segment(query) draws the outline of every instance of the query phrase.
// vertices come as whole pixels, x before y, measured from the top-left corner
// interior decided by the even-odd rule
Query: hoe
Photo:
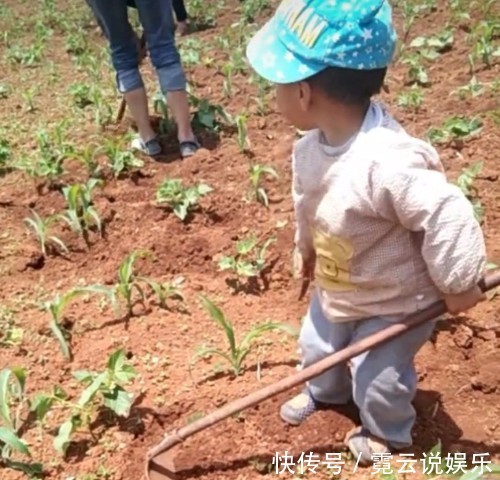
[[[408,316],[401,322],[392,324],[391,326],[341,350],[306,368],[278,382],[265,387],[246,396],[231,402],[200,419],[174,432],[167,436],[147,453],[145,468],[145,480],[172,480],[176,478],[173,447],[177,446],[189,437],[218,423],[227,418],[318,376],[324,372],[365,352],[381,345],[426,322],[446,314],[447,310],[444,301],[439,301],[424,310]],[[480,281],[479,286],[484,293],[500,286],[500,270],[496,270],[486,276]]]

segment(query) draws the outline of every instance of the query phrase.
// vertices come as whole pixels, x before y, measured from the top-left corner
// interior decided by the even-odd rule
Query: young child
[[[300,347],[305,367],[378,331],[442,298],[452,314],[471,308],[485,297],[477,286],[485,267],[485,247],[481,229],[474,217],[471,205],[458,188],[447,182],[439,157],[430,145],[407,134],[381,103],[371,98],[380,91],[395,49],[396,38],[390,5],[384,0],[285,0],[272,18],[248,44],[247,57],[258,74],[275,83],[278,107],[284,116],[299,129],[309,132],[295,144],[293,154],[293,194],[296,212],[296,271],[301,275],[315,278],[317,287],[301,330]],[[410,446],[416,414],[412,404],[418,383],[413,358],[431,335],[436,322],[429,322],[380,347],[353,359],[350,366],[339,366],[310,381],[303,393],[281,406],[281,416],[288,424],[299,425],[322,404],[343,404],[353,399],[360,411],[361,425],[346,436],[346,444],[363,466],[372,463],[374,454],[389,453]]]

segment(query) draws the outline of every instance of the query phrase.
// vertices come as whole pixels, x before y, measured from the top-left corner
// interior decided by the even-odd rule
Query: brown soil
[[[222,132],[217,142],[205,134],[205,147],[194,158],[181,162],[173,149],[163,163],[146,160],[140,175],[116,180],[109,177],[103,190],[96,193],[95,205],[105,223],[105,238],[92,234],[90,249],[68,229],[55,231],[71,250],[67,258],[51,255],[41,258],[37,244],[22,223],[32,207],[43,217],[63,210],[65,203],[60,191],[43,188],[39,193],[28,176],[16,170],[0,177],[0,270],[3,279],[0,304],[13,312],[15,324],[25,331],[21,347],[1,347],[1,366],[22,366],[28,371],[28,396],[60,383],[71,392],[79,392],[70,372],[83,369],[100,370],[111,352],[122,345],[140,376],[129,389],[138,394],[130,418],[119,422],[107,414],[94,425],[98,440],[94,442],[85,432],[77,434],[64,461],[55,456],[51,435],[32,428],[24,435],[37,461],[43,461],[49,479],[94,478],[137,480],[141,477],[145,454],[163,435],[230,401],[294,373],[298,358],[294,341],[280,334],[271,334],[259,350],[260,376],[255,353],[248,358],[246,371],[239,377],[214,373],[213,361],[198,362],[191,379],[187,365],[199,345],[210,344],[225,348],[223,335],[198,305],[197,298],[202,292],[218,303],[233,322],[239,337],[259,321],[274,320],[298,327],[308,303],[296,301],[300,285],[291,279],[290,268],[294,218],[290,193],[290,151],[296,132],[275,113],[269,96],[269,114],[262,118],[255,113],[255,90],[244,75],[236,76],[230,101],[222,95],[222,76],[216,69],[227,60],[214,43],[239,16],[238,7],[225,7],[216,27],[193,34],[216,61],[187,69],[197,95],[221,104],[234,115],[250,109],[248,132],[253,160],[276,167],[280,179],[265,183],[270,199],[269,209],[244,199],[248,186],[249,157],[241,153],[232,132]],[[418,355],[419,389],[415,402],[418,416],[411,453],[421,455],[441,440],[445,451],[488,454],[500,459],[500,302],[497,296],[463,316],[441,322],[434,338]],[[289,391],[191,438],[175,455],[182,478],[242,480],[274,475],[269,470],[274,454],[310,452],[322,453],[346,451],[342,443],[345,433],[357,423],[355,408],[321,412],[297,429],[285,427],[278,416],[279,405],[294,392]],[[492,88],[474,99],[460,100],[450,93],[469,82],[467,32],[456,27],[454,47],[428,66],[431,82],[418,113],[397,106],[397,94],[406,89],[407,67],[398,63],[390,73],[385,99],[408,131],[420,136],[454,114],[478,115],[485,121],[481,134],[459,145],[443,145],[438,148],[451,179],[477,160],[485,163],[477,185],[486,214],[484,226],[490,261],[500,261],[500,213],[497,154],[500,149],[498,130],[499,95]],[[65,35],[55,29],[43,68],[29,69],[2,61],[3,83],[10,85],[12,93],[0,102],[3,128],[17,157],[35,149],[34,134],[39,125],[50,126],[70,115],[68,85],[85,78],[65,51]],[[135,307],[136,316],[126,322],[95,300],[77,300],[67,311],[74,360],[65,362],[47,326],[49,317],[38,308],[39,303],[80,284],[109,284],[115,282],[118,267],[125,255],[138,248],[152,251],[154,258],[136,263],[141,274],[164,281],[182,275],[188,312],[160,309],[152,300]],[[270,248],[265,290],[233,292],[226,273],[218,272],[216,258],[231,251],[235,241],[254,231],[262,239],[275,235],[278,241]],[[171,213],[154,205],[156,188],[166,176],[210,185],[216,190],[201,201],[202,209],[184,224]],[[124,135],[127,125],[97,131],[90,117],[76,118],[69,140],[79,147]],[[438,32],[450,20],[450,12],[442,8],[417,20],[410,37]],[[21,92],[40,84],[52,62],[59,76],[35,98],[36,112],[25,112]],[[76,162],[67,161],[64,184],[86,179],[85,173]],[[5,4],[18,15],[35,16],[38,6],[6,0]],[[498,63],[489,68],[477,68],[477,79],[486,84],[499,77]],[[105,46],[95,29],[88,29],[89,43]],[[102,69],[104,89],[114,80],[106,64]],[[22,478],[21,474],[3,468],[1,478],[7,480]],[[150,87],[155,77],[148,63],[142,69]],[[12,37],[30,41],[29,27]],[[120,99],[112,93],[107,98],[116,109]],[[96,476],[103,465],[110,471],[110,477]],[[402,25],[400,9],[395,9],[398,28]],[[471,25],[480,17],[474,11]]]

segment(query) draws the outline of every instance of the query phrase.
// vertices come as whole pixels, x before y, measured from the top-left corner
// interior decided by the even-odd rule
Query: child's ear
[[[301,107],[302,111],[308,111],[310,107],[311,103],[311,97],[312,95],[311,88],[308,82],[301,82],[298,84],[299,92],[299,100]]]

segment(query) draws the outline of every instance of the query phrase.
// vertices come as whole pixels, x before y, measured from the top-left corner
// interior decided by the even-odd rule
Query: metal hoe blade
[[[391,325],[385,329],[361,340],[284,379],[227,404],[204,417],[172,433],[148,452],[145,464],[145,480],[172,480],[176,479],[173,448],[192,435],[208,428],[229,417],[316,377],[335,366],[346,362],[362,353],[377,347],[428,321],[443,315],[447,312],[445,302],[439,301],[424,310],[408,316],[402,321]],[[487,275],[479,284],[480,289],[484,292],[500,286],[500,269]]]

